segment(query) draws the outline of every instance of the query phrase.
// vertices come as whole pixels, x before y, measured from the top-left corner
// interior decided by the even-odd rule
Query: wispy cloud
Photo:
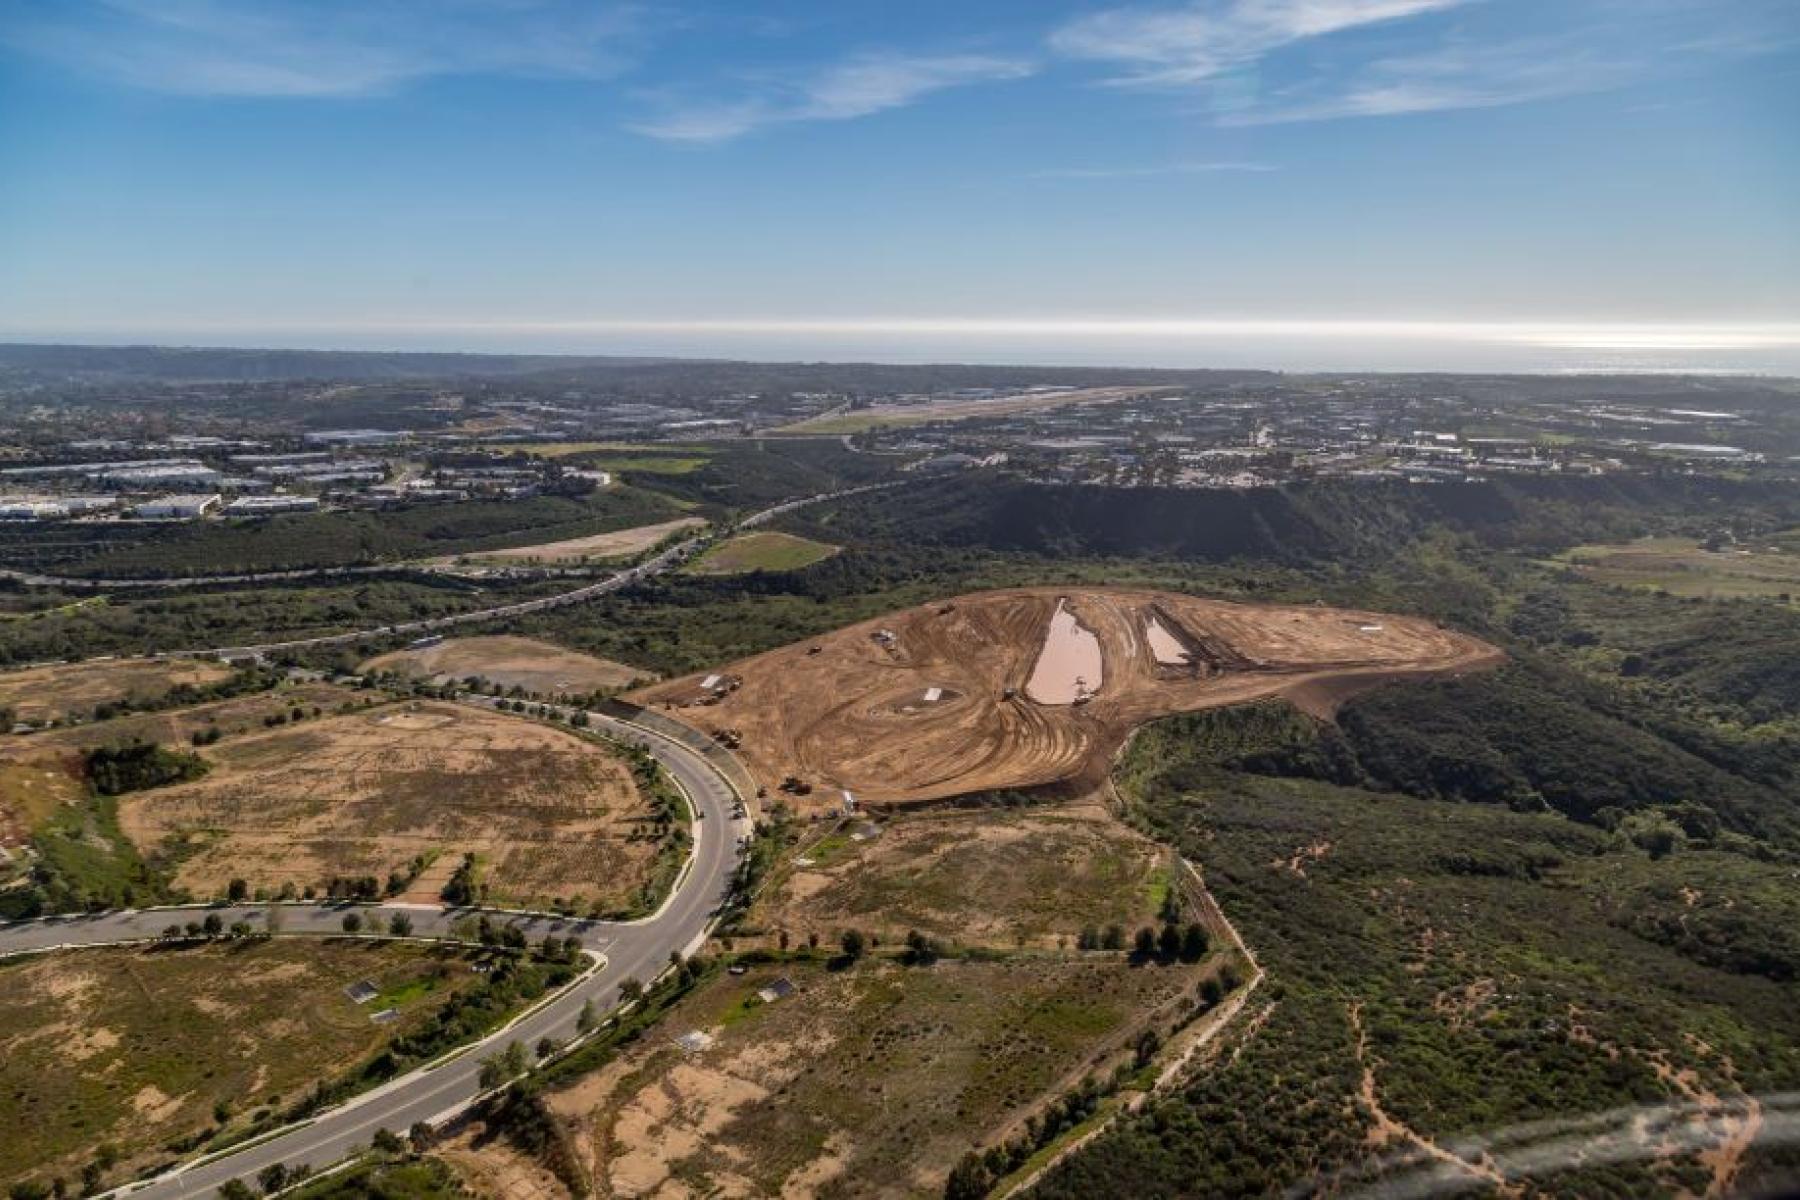
[[[456,74],[509,74],[590,78],[613,74],[625,65],[643,23],[635,5],[574,0],[22,0],[0,17],[0,43],[114,82],[162,92],[203,96],[349,97],[384,93],[426,77]]]
[[[1050,47],[1066,57],[1105,63],[1113,72],[1104,81],[1114,86],[1199,92],[1220,125],[1250,125],[1497,107],[1611,90],[1689,70],[1694,63],[1768,53],[1795,42],[1791,0],[1740,0],[1728,7],[1705,0],[1564,0],[1549,23],[1517,20],[1517,11],[1466,0],[1196,0],[1178,7],[1109,9],[1074,20],[1051,33]],[[1398,27],[1377,37],[1332,37],[1376,27]],[[1421,19],[1458,9],[1455,23]],[[1398,53],[1396,43],[1416,48]]]
[[[1110,80],[1117,85],[1144,87],[1178,87],[1200,83],[1253,62],[1278,49],[1304,40],[1460,6],[1466,0],[1230,0],[1171,8],[1119,8],[1086,15],[1062,26],[1050,35],[1051,48],[1067,57],[1113,63],[1121,72]]]
[[[1132,179],[1219,173],[1265,173],[1279,170],[1276,165],[1255,161],[1198,161],[1138,165],[1048,168],[1030,173],[1033,179],[1096,180]]]
[[[670,104],[660,115],[631,125],[635,131],[653,137],[676,141],[715,142],[738,137],[764,126],[787,122],[849,120],[908,105],[934,93],[961,86],[1021,79],[1033,73],[1033,65],[1020,59],[974,54],[923,56],[891,54],[860,56],[799,78],[763,81],[747,94],[729,100]]]
[[[1610,53],[1585,44],[1577,37],[1519,39],[1507,42],[1454,44],[1420,54],[1378,60],[1356,70],[1347,80],[1332,80],[1310,97],[1288,97],[1220,115],[1223,125],[1249,125],[1353,117],[1389,116],[1448,110],[1498,107],[1608,90],[1622,85],[1643,74],[1644,62],[1633,56]]]

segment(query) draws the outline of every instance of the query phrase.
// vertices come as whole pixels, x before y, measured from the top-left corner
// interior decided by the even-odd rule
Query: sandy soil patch
[[[447,1162],[470,1193],[488,1200],[569,1200],[570,1192],[553,1173],[503,1140],[490,1138],[478,1140],[474,1132],[465,1132],[433,1150],[433,1154]]]
[[[309,721],[227,741],[206,751],[215,768],[200,781],[122,797],[120,825],[142,850],[177,858],[176,884],[202,896],[216,894],[237,877],[258,889],[323,887],[331,878],[372,876],[383,882],[422,855],[454,868],[466,853],[478,855],[490,900],[532,904],[579,896],[585,901],[624,904],[649,875],[658,847],[643,823],[645,811],[626,763],[610,749],[571,733],[513,716],[436,702],[393,706]]]
[[[648,550],[673,534],[702,527],[707,523],[698,517],[685,517],[664,522],[562,541],[490,551],[465,556],[469,561],[490,562],[533,562],[547,564],[568,564],[625,557]]]
[[[638,690],[630,698],[672,712],[707,731],[736,730],[746,764],[772,795],[790,775],[813,785],[812,806],[836,806],[846,790],[862,803],[900,803],[1069,780],[1099,785],[1113,753],[1137,724],[1172,713],[1293,694],[1327,707],[1348,690],[1389,679],[1482,668],[1502,661],[1493,646],[1422,619],[1310,606],[1246,606],[1176,594],[1120,590],[1043,588],[985,592],[904,610],[706,672]],[[1084,703],[1038,703],[1026,687],[1059,606],[1100,644],[1101,677]],[[742,682],[721,694],[700,688],[701,680],[715,674]],[[1182,645],[1188,661],[1171,665],[1165,637]],[[932,687],[942,690],[940,703],[912,703]],[[1152,619],[1163,631],[1150,639]]]
[[[502,635],[451,639],[427,648],[397,651],[372,658],[358,668],[364,672],[389,672],[444,684],[474,677],[510,688],[517,686],[539,695],[582,694],[597,690],[624,687],[656,678],[653,673],[530,638]]]

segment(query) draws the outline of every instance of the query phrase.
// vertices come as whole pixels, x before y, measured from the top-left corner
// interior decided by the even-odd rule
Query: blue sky
[[[1791,335],[1800,320],[1800,7],[1787,0],[1221,0],[1134,5],[1046,0],[636,3],[560,0],[0,0],[0,335],[238,343],[534,345],[571,349],[679,345],[702,350],[765,334],[806,353],[806,330],[1062,330],[1150,322],[1548,324],[1662,329],[1698,325]]]

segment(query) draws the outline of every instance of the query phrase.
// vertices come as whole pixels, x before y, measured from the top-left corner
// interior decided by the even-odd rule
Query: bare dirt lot
[[[771,794],[791,777],[814,789],[801,806],[836,807],[847,790],[860,803],[903,803],[1070,780],[1100,783],[1108,760],[1134,727],[1158,716],[1282,695],[1323,716],[1354,691],[1391,679],[1490,667],[1502,656],[1488,644],[1422,619],[1310,606],[1247,606],[1170,593],[1119,590],[1041,588],[978,593],[901,611],[707,672],[640,689],[629,698],[671,712],[702,729],[741,737],[740,755]],[[1059,640],[1044,653],[1054,620]]]
[[[1119,823],[1098,802],[1023,810],[983,809],[918,812],[882,822],[871,834],[857,825],[810,845],[759,896],[749,916],[753,927],[787,933],[796,946],[815,933],[828,945],[842,929],[855,927],[898,944],[911,929],[957,946],[1057,948],[1073,945],[1083,928],[1116,924],[1129,931],[1154,923],[1168,876],[1168,852]]]
[[[232,675],[231,669],[220,664],[189,660],[121,659],[42,667],[0,674],[0,707],[11,707],[18,721],[36,725],[76,714],[86,715],[99,704],[127,699],[141,702],[159,699],[179,684],[202,685],[220,681]]]
[[[396,1036],[415,1032],[443,1000],[479,979],[460,959],[420,947],[386,943],[294,939],[179,948],[97,949],[0,963],[0,1128],[0,1185],[60,1175],[73,1181],[101,1143],[114,1145],[121,1159],[109,1182],[122,1182],[134,1167],[164,1157],[160,1149],[215,1122],[214,1104],[226,1104],[232,1124],[240,1125],[261,1105],[298,1099],[305,1089],[351,1068]],[[361,979],[374,983],[382,995],[359,1007],[342,990]],[[388,1024],[371,1021],[371,1011],[387,1008],[400,1014]]]
[[[1037,1099],[1116,1059],[1148,1012],[1186,1002],[1197,968],[1125,966],[1115,955],[1092,958],[940,963],[926,970],[870,961],[840,973],[802,964],[753,968],[745,977],[722,976],[679,1005],[660,1028],[613,1063],[549,1099],[552,1111],[569,1123],[577,1153],[602,1196],[940,1196],[949,1170],[972,1142],[1028,1110]],[[771,1005],[756,994],[782,976],[794,983],[796,993]],[[671,1042],[692,1029],[710,1034],[712,1045],[689,1053]]]
[[[421,856],[434,861],[406,895],[429,902],[465,853],[476,853],[490,902],[532,905],[580,897],[582,904],[627,905],[652,871],[658,848],[628,766],[616,753],[592,741],[530,720],[448,704],[413,702],[318,719],[232,739],[205,751],[215,768],[199,781],[122,797],[119,823],[144,853],[166,855],[176,862],[175,883],[200,896],[216,895],[235,877],[264,889],[321,887],[334,877],[372,876],[383,881]]]
[[[364,672],[388,672],[445,683],[475,677],[509,688],[516,686],[540,695],[577,694],[626,686],[655,678],[654,673],[529,638],[502,635],[451,639],[433,646],[384,654],[364,662],[359,669]]]
[[[577,564],[589,561],[622,558],[648,550],[673,534],[703,526],[707,523],[698,517],[684,517],[660,523],[550,543],[497,550],[466,556],[470,561],[491,562],[530,562],[548,564]]]

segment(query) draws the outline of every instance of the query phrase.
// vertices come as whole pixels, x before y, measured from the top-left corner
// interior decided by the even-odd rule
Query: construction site
[[[1327,716],[1347,697],[1384,681],[1482,668],[1503,660],[1491,645],[1423,619],[1313,606],[1248,606],[1165,592],[1036,588],[975,593],[896,612],[723,667],[641,689],[629,698],[701,728],[739,754],[766,792],[804,810],[912,804],[990,790],[1100,781],[1112,755],[1136,726],[1160,716],[1283,695],[1315,715]]]

